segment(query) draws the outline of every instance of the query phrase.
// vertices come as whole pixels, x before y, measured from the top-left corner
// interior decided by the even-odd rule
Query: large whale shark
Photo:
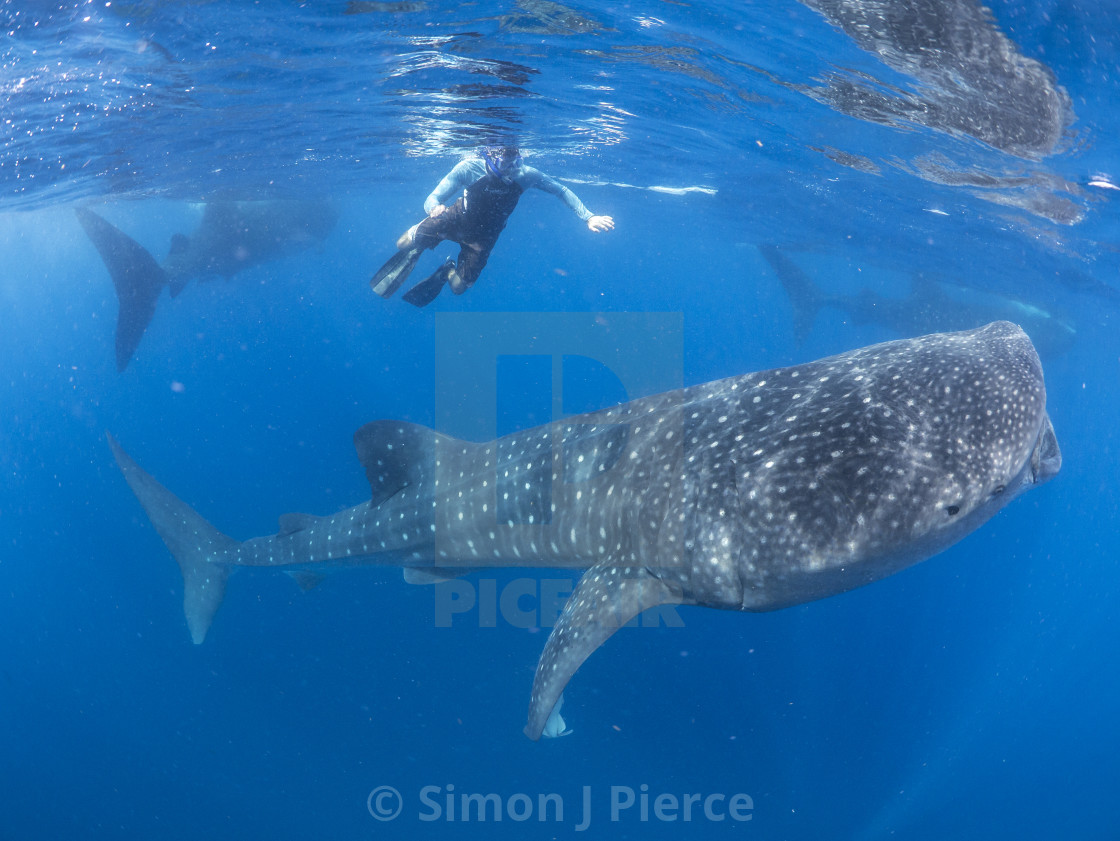
[[[156,303],[165,286],[175,298],[192,279],[211,277],[229,278],[245,269],[299,252],[320,242],[331,232],[338,215],[325,201],[303,200],[274,200],[246,202],[227,201],[207,203],[197,227],[190,235],[174,234],[167,258],[161,266],[142,245],[86,207],[75,209],[78,220],[108,269],[118,297],[119,307],[115,349],[118,371],[125,370],[155,312]]]
[[[884,343],[801,365],[738,376],[648,397],[481,443],[465,442],[407,422],[377,421],[358,429],[354,443],[372,488],[372,499],[331,516],[283,515],[278,533],[240,542],[224,535],[140,468],[109,435],[118,466],[183,572],[185,615],[194,643],[201,643],[222,600],[228,576],[238,566],[269,567],[311,575],[341,563],[399,564],[411,583],[445,579],[490,566],[586,568],[548,639],[536,670],[525,734],[539,739],[570,678],[589,655],[621,626],[647,608],[667,604],[761,612],[820,599],[875,581],[939,552],[976,529],[1016,496],[1056,475],[1062,459],[1048,415],[1042,367],[1027,334],[1011,323],[996,322],[981,328]]]

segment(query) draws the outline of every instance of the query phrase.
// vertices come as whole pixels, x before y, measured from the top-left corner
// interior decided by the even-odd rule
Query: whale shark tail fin
[[[123,475],[147,514],[152,524],[180,566],[184,582],[184,610],[193,643],[201,644],[221,603],[230,570],[229,562],[222,559],[239,545],[237,541],[223,534],[136,464],[110,433],[107,439]]]
[[[181,271],[175,271],[173,267],[178,266],[184,255],[188,254],[191,245],[189,237],[181,233],[177,233],[172,236],[169,251],[167,265],[172,270],[168,272],[168,281],[171,298],[177,297],[185,287],[189,279],[188,273]]]
[[[76,212],[78,219],[90,241],[94,244],[111,276],[119,302],[119,310],[116,334],[116,359],[118,372],[126,368],[154,314],[159,295],[167,280],[166,274],[149,252],[133,239],[93,212],[80,207]]]
[[[758,249],[774,271],[782,285],[793,307],[794,333],[797,343],[801,344],[807,337],[811,330],[819,310],[825,302],[820,290],[810,277],[776,246],[762,243]]]

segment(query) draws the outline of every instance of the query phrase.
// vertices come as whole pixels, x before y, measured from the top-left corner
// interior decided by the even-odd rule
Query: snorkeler
[[[397,241],[398,252],[379,269],[370,282],[374,291],[385,298],[390,298],[405,281],[415,266],[422,251],[432,248],[445,239],[461,245],[457,263],[448,258],[431,276],[412,287],[403,299],[420,308],[429,304],[447,283],[455,294],[462,294],[476,282],[522,193],[531,186],[551,193],[562,199],[594,233],[614,229],[613,217],[592,214],[572,191],[544,173],[523,163],[517,147],[489,147],[476,157],[461,161],[441,181],[423,203],[428,217],[404,233]],[[445,203],[460,190],[462,194],[449,206]]]

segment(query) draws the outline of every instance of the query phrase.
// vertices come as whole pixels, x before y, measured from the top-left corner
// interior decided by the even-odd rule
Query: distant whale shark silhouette
[[[155,312],[156,303],[165,285],[173,298],[193,279],[207,277],[230,277],[250,267],[297,253],[324,240],[333,227],[338,215],[325,201],[279,200],[254,202],[218,202],[206,204],[199,226],[190,236],[174,234],[166,262],[161,266],[143,246],[92,211],[80,207],[76,212],[79,222],[98,251],[115,285],[119,306],[116,340],[116,361],[119,372],[125,370]]]
[[[962,287],[922,275],[911,275],[909,296],[901,298],[882,296],[866,288],[853,295],[827,294],[799,267],[789,255],[776,246],[765,244],[756,247],[777,275],[793,307],[795,337],[800,344],[807,337],[821,308],[834,308],[845,312],[855,323],[880,325],[899,335],[913,335],[927,331],[945,331],[971,328],[996,320],[1009,320],[1021,325],[1043,355],[1064,353],[1072,347],[1076,337],[1076,329],[1068,315],[1053,313],[1034,304],[992,292]]]
[[[533,740],[567,730],[557,711],[563,690],[581,663],[620,627],[648,607],[677,604],[762,612],[828,597],[872,582],[938,553],[979,527],[1016,496],[1056,475],[1062,459],[1047,412],[1042,367],[1028,336],[1015,325],[1000,321],[975,330],[884,343],[798,366],[739,376],[643,398],[482,443],[467,443],[406,422],[378,421],[359,428],[354,443],[372,488],[371,500],[330,516],[289,514],[280,518],[279,533],[240,542],[222,534],[143,470],[109,437],[119,468],[182,570],[186,619],[194,642],[201,643],[222,600],[228,576],[238,566],[270,567],[313,575],[340,564],[400,565],[411,583],[451,578],[482,568],[535,566],[586,569],[549,637],[536,670],[525,734]]]

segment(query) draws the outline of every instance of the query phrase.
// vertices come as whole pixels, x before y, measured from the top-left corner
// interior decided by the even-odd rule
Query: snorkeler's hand
[[[445,205],[441,204],[436,204],[429,213],[429,217],[434,218],[440,215],[447,209]]]
[[[600,232],[613,230],[615,226],[612,217],[604,215],[594,215],[587,220],[587,226],[593,232]]]

